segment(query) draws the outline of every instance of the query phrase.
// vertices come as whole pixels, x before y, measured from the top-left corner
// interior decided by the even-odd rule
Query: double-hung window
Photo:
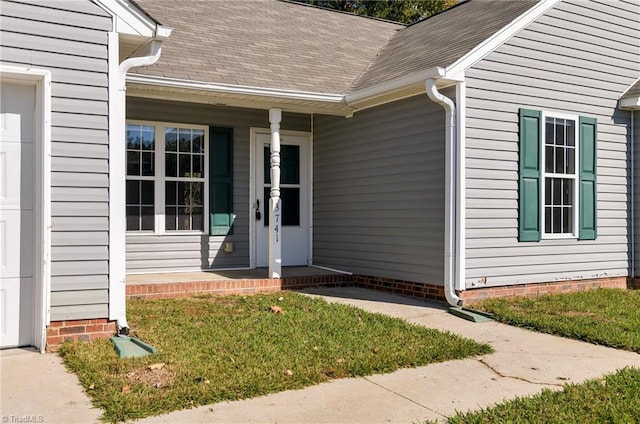
[[[154,209],[156,201],[155,188],[156,167],[155,162],[156,138],[156,127],[147,125],[128,125],[127,130],[127,154],[126,203],[127,231],[155,231],[155,213]]]
[[[542,239],[565,238],[577,238],[583,240],[594,240],[597,235],[597,190],[596,186],[597,122],[595,118],[524,109],[520,109],[519,130],[519,190],[518,221],[520,241],[538,241]]]
[[[133,232],[166,233],[201,233],[207,230],[208,195],[205,175],[208,168],[207,146],[208,128],[202,126],[128,122],[127,127],[127,165],[126,198],[127,231]]]
[[[542,151],[544,165],[542,191],[543,191],[544,223],[543,229],[545,238],[570,236],[575,238],[577,217],[577,200],[578,192],[576,188],[577,175],[576,168],[577,147],[576,136],[577,117],[560,117],[556,115],[549,115],[543,114],[544,128],[544,147]]]

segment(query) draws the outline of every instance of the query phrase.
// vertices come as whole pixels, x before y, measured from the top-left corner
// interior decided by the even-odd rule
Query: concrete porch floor
[[[178,283],[186,283],[196,281],[200,282],[226,280],[261,280],[268,279],[268,268],[254,268],[256,269],[236,270],[202,271],[188,272],[157,273],[141,274],[130,274],[126,276],[126,283],[132,285]],[[320,268],[312,267],[283,267],[282,272],[284,278],[290,278],[313,277],[335,275],[345,275],[340,273]]]
[[[127,275],[126,280],[126,295],[128,299],[135,298],[143,298],[150,299],[184,297],[196,294],[207,295],[246,294],[284,290],[292,290],[315,286],[330,286],[350,284],[353,276],[314,267],[284,267],[282,278],[273,279],[268,277],[268,270],[263,268],[240,270],[162,273]]]

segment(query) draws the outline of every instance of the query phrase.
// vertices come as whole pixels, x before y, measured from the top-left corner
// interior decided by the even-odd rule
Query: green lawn
[[[112,343],[106,340],[89,343],[65,343],[59,351],[66,365],[79,376],[81,383],[92,398],[94,405],[104,410],[104,420],[120,421],[218,402],[252,397],[289,389],[296,389],[337,378],[391,372],[398,369],[489,353],[491,347],[447,333],[410,324],[405,321],[288,292],[267,295],[195,298],[170,300],[136,300],[128,302],[128,319],[134,335],[157,348],[159,353],[151,357],[136,359],[117,359]]]
[[[640,352],[640,291],[628,291],[613,289],[602,289],[568,294],[548,295],[532,298],[490,299],[474,306],[474,308],[493,313],[499,321],[544,332],[632,351]],[[640,423],[640,368],[627,368],[610,375],[581,384],[567,384],[562,391],[556,392],[547,389],[535,396],[519,398],[477,412],[459,413],[449,419],[448,423],[623,423]]]
[[[539,331],[637,352],[640,352],[640,290],[599,289],[590,291],[553,295],[546,295],[535,298],[512,298],[487,300],[472,307],[493,313],[496,319],[502,322]]]
[[[448,424],[482,424],[513,423],[542,424],[556,424],[579,423],[583,424],[616,423],[636,423],[640,421],[640,368],[626,368],[613,374],[581,384],[567,384],[563,391],[557,392],[546,389],[536,396],[519,398],[479,411],[467,413],[459,413],[447,420]]]

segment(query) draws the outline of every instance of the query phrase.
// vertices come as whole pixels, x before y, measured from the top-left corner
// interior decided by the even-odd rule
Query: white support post
[[[280,193],[280,132],[281,110],[277,108],[271,108],[269,112],[270,127],[271,131],[270,166],[271,186],[269,204],[269,278],[281,278],[282,272],[281,244],[282,240],[282,211]]]

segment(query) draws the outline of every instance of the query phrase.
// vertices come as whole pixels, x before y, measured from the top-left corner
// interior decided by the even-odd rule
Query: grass
[[[504,423],[553,424],[580,423],[584,424],[609,423],[634,423],[640,421],[640,368],[625,368],[615,373],[580,384],[567,384],[562,391],[553,391],[546,389],[534,396],[517,398],[480,411],[465,413],[459,413],[447,420],[448,424],[489,424]]]
[[[496,319],[504,323],[562,336],[640,353],[640,290],[599,289],[590,291],[552,295],[546,295],[534,298],[489,299],[472,307],[494,314]]]
[[[392,372],[400,368],[417,366],[489,353],[490,347],[455,335],[410,324],[405,321],[292,293],[278,293],[265,295],[178,299],[172,300],[136,300],[128,302],[128,319],[136,336],[157,348],[159,353],[150,357],[134,359],[118,359],[110,340],[100,340],[90,343],[66,343],[59,350],[66,365],[75,372],[96,406],[104,410],[103,419],[112,422],[123,421],[211,403],[254,397],[288,389],[296,389],[337,378]]]

